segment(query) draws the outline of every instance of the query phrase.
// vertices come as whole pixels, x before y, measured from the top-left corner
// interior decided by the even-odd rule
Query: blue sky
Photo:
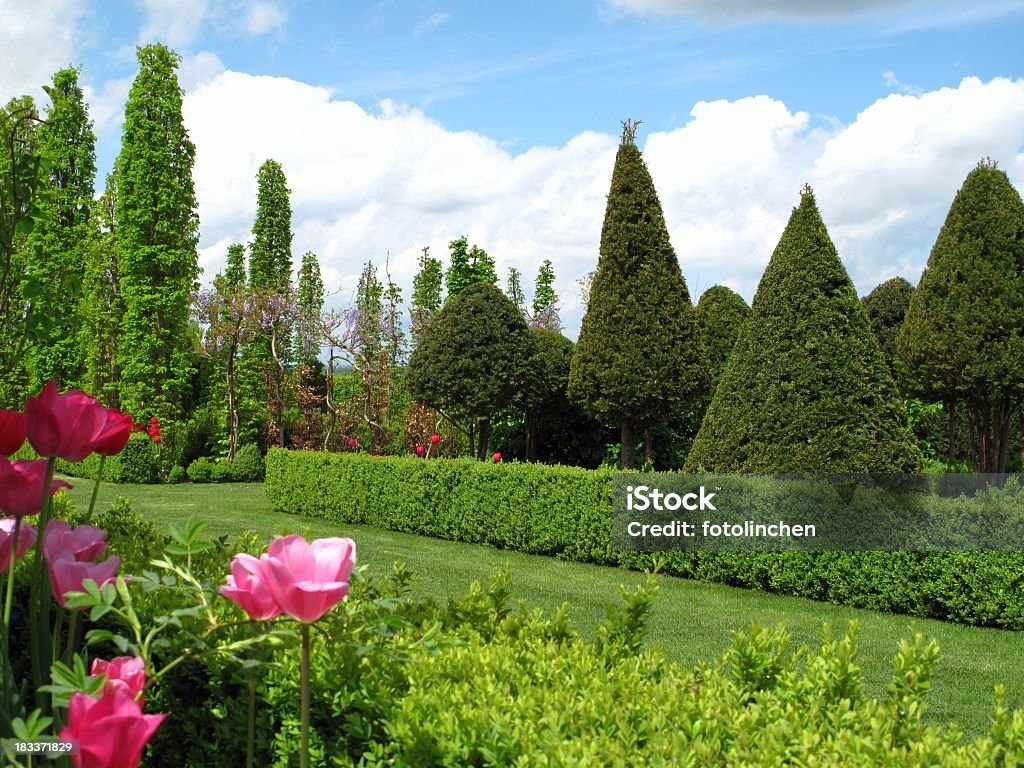
[[[134,2],[0,0],[0,98],[33,92],[60,66],[79,65],[100,139],[101,182],[119,147],[120,113],[135,70],[134,46],[159,39],[181,53],[186,123],[197,146],[196,178],[202,228],[201,261],[209,278],[222,264],[228,242],[249,240],[258,165],[269,156],[281,161],[293,192],[296,255],[308,249],[319,253],[336,304],[345,305],[363,261],[390,259],[392,275],[408,289],[421,246],[443,257],[448,241],[464,233],[495,256],[502,271],[514,265],[531,281],[542,258],[554,262],[568,335],[575,338],[582,310],[576,280],[595,267],[601,220],[621,119],[642,118],[639,142],[658,187],[675,247],[694,299],[711,284],[725,282],[749,300],[804,181],[814,184],[826,223],[861,294],[898,273],[916,282],[955,190],[980,157],[993,156],[1020,190],[1024,177],[1024,61],[1019,52],[1024,26],[1024,2],[929,3],[869,0],[578,0],[506,3],[431,0],[352,2],[265,0],[142,0]]]

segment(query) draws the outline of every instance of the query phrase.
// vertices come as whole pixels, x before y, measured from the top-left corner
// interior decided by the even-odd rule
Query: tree
[[[82,372],[82,356],[78,336],[79,315],[78,308],[92,233],[91,208],[93,204],[95,176],[95,135],[75,69],[65,69],[56,73],[46,90],[52,102],[45,121],[40,124],[38,131],[39,149],[48,161],[48,172],[42,180],[48,192],[41,197],[38,220],[27,242],[27,280],[34,286],[31,316],[39,321],[28,328],[32,341],[28,354],[31,391],[38,391],[52,378],[66,388],[79,383]]]
[[[671,242],[655,187],[634,139],[636,124],[627,120],[616,158],[600,241],[600,255],[574,355],[569,380],[569,396],[605,423],[621,427],[621,463],[628,468],[635,466],[636,429],[648,429],[662,423],[668,414],[694,407],[706,386],[693,306]],[[649,457],[652,443],[646,440]]]
[[[526,318],[525,301],[521,280],[521,271],[514,267],[510,267],[508,272],[507,289],[506,294],[513,303]]]
[[[116,217],[118,187],[116,172],[107,176],[105,191],[93,208],[92,234],[89,239],[90,246],[85,267],[79,316],[78,340],[83,369],[81,379],[82,388],[93,394],[110,407],[119,407],[120,370],[118,366],[120,330],[123,319],[124,306],[119,289],[120,280],[118,235]]]
[[[980,473],[998,473],[1005,470],[1011,416],[1024,394],[1024,204],[1005,173],[989,160],[983,160],[967,177],[955,197],[935,243],[897,339],[897,351],[907,366],[911,389],[926,398],[944,402],[953,425],[958,403],[967,410],[974,468]]]
[[[725,286],[717,285],[710,288],[703,293],[696,308],[696,321],[705,356],[709,385],[708,389],[709,395],[713,395],[720,376],[732,351],[741,329],[749,314],[749,308],[743,298]]]
[[[484,250],[476,245],[469,246],[467,238],[464,234],[462,237],[449,243],[451,256],[449,269],[445,276],[445,281],[449,300],[470,285],[476,282],[485,282],[496,285],[498,278],[494,261]]]
[[[805,187],[761,280],[752,305],[687,460],[686,469],[720,472],[859,472],[868,473],[911,472],[920,469],[920,457],[908,425],[905,410],[853,286],[828,235],[810,188]]]
[[[413,290],[410,311],[410,316],[413,347],[417,346],[432,317],[441,309],[444,284],[443,266],[441,260],[429,257],[429,246],[422,248],[422,253],[418,260],[419,269],[413,280]]]
[[[482,460],[486,457],[490,419],[499,411],[511,405],[516,394],[523,386],[532,349],[526,323],[515,305],[491,282],[478,282],[467,286],[448,301],[433,321],[409,360],[406,381],[411,394],[431,407],[443,413],[454,423],[470,421],[465,431],[470,434],[471,451]]]
[[[319,326],[324,303],[324,285],[317,256],[312,252],[306,252],[302,257],[301,265],[298,273],[295,357],[306,365],[314,365],[318,362],[319,342]]]
[[[121,150],[116,162],[118,188],[116,213],[119,251],[119,289],[124,308],[118,352],[121,406],[129,412],[175,418],[183,413],[183,402],[196,368],[189,322],[192,292],[198,288],[198,215],[192,172],[196,152],[181,117],[183,93],[176,74],[181,58],[160,43],[138,48],[139,72],[132,85],[126,106]]]
[[[547,417],[564,413],[573,409],[566,393],[574,344],[556,331],[540,327],[530,327],[529,331],[532,338],[532,351],[528,363],[528,373],[522,393],[522,405],[526,415],[526,434],[525,457],[526,461],[537,461],[538,430]]]
[[[531,326],[545,328],[558,332],[563,328],[558,312],[558,296],[554,288],[555,275],[550,260],[545,260],[540,266],[535,283],[534,298],[532,304],[533,315],[530,322]]]
[[[285,292],[290,284],[292,267],[292,213],[290,203],[290,194],[282,167],[276,161],[268,159],[261,166],[258,173],[257,211],[253,226],[253,240],[250,248],[249,271],[250,284],[257,288],[267,288]]]
[[[898,370],[898,359],[896,347],[896,339],[904,321],[914,289],[908,281],[901,277],[896,277],[879,284],[861,301],[875,337],[878,342],[884,357],[899,386],[901,379]]]

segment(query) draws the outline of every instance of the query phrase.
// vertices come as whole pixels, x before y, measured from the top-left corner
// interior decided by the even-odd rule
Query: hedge
[[[652,567],[652,554],[613,550],[611,520],[612,471],[518,463],[494,464],[467,459],[425,459],[273,449],[266,458],[266,492],[275,510],[445,539],[480,544],[577,561],[642,569]],[[787,552],[674,551],[662,553],[662,572],[678,576],[841,604],[974,625],[1024,630],[1024,552],[919,551]],[[1002,490],[1004,507],[1024,508],[1024,488]],[[972,514],[968,501],[955,500],[965,514]]]

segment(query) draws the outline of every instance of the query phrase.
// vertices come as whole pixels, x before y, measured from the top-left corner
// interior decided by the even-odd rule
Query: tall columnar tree
[[[25,272],[25,235],[39,216],[38,204],[45,171],[45,161],[38,148],[37,132],[38,114],[33,100],[26,96],[10,100],[0,111],[0,407],[20,408],[26,395],[27,373],[24,356],[27,319],[25,309],[26,294],[23,279]]]
[[[599,259],[572,364],[569,381],[569,395],[606,424],[619,426],[621,433],[621,461],[624,467],[634,467],[636,430],[656,427],[669,415],[695,407],[706,386],[693,306],[672,245],[653,182],[634,140],[636,123],[627,121],[616,157],[601,236]]]
[[[108,406],[117,407],[119,403],[120,372],[118,362],[119,339],[124,309],[119,287],[119,249],[116,216],[118,187],[116,173],[107,176],[105,191],[93,207],[92,233],[90,237],[82,289],[82,298],[79,310],[80,323],[78,337],[83,369],[80,381],[83,388],[103,400]]]
[[[324,302],[324,285],[318,259],[315,253],[308,251],[302,256],[301,265],[298,273],[297,296],[296,336],[295,341],[296,359],[307,365],[315,366],[320,348],[319,341],[319,331]]]
[[[31,316],[39,321],[29,329],[32,340],[28,358],[31,391],[38,391],[49,379],[55,379],[64,387],[79,384],[82,371],[82,357],[78,337],[78,308],[85,268],[88,259],[92,229],[91,213],[95,179],[95,135],[75,69],[64,69],[55,74],[47,92],[52,102],[45,121],[39,125],[38,135],[40,150],[49,163],[43,182],[47,189],[40,202],[40,215],[27,243],[27,277],[36,288]]]
[[[696,308],[696,320],[705,355],[706,366],[709,382],[708,394],[712,395],[750,310],[743,298],[726,286],[718,285],[711,287],[702,294]]]
[[[240,243],[234,243],[229,245],[227,251],[226,266],[223,275],[224,282],[226,286],[232,289],[237,289],[243,287],[247,282],[245,255],[245,246]]]
[[[562,326],[558,311],[558,295],[554,288],[555,274],[550,260],[544,260],[539,268],[535,283],[534,297],[532,304],[532,311],[531,326],[545,328],[557,332],[561,332]]]
[[[447,290],[447,299],[449,300],[470,285],[476,282],[484,282],[497,285],[498,277],[494,261],[485,250],[476,245],[469,246],[467,236],[462,237],[449,243],[450,253],[450,265],[445,277],[445,283]]]
[[[912,389],[924,397],[945,402],[952,416],[958,403],[966,409],[970,428],[974,468],[979,472],[1002,472],[1005,468],[1010,422],[1014,410],[1024,395],[1024,204],[1005,173],[985,159],[968,175],[953,201],[935,243],[897,339],[897,350],[907,365]]]
[[[532,350],[528,365],[528,375],[519,397],[526,416],[526,434],[525,457],[526,461],[537,461],[538,434],[545,420],[573,411],[574,407],[566,393],[573,349],[573,342],[556,331],[541,327],[530,327]]]
[[[862,304],[876,339],[890,368],[898,385],[902,383],[899,372],[896,340],[905,318],[914,289],[908,281],[901,277],[895,277],[878,285],[866,296],[862,298]]]
[[[253,240],[250,247],[249,272],[250,285],[256,288],[286,291],[291,282],[292,262],[292,212],[290,202],[290,194],[282,167],[276,161],[268,159],[261,166],[258,172],[257,211],[253,226]]]
[[[449,299],[435,318],[410,358],[406,375],[407,384],[412,395],[466,428],[473,453],[482,460],[486,456],[490,419],[501,410],[509,406],[524,384],[532,351],[531,341],[525,321],[519,311],[498,287],[489,282],[476,282]]]
[[[510,267],[508,274],[506,294],[517,308],[526,316],[525,302],[525,298],[522,286],[520,270],[515,267]]]
[[[126,106],[121,150],[117,160],[118,189],[116,213],[119,251],[119,288],[124,307],[118,353],[120,372],[120,400],[123,408],[138,415],[151,414],[173,418],[179,416],[196,366],[189,323],[192,291],[198,287],[198,213],[192,173],[196,151],[182,120],[182,92],[176,73],[181,57],[159,43],[138,48],[139,71],[133,83]]]
[[[444,277],[442,261],[429,256],[429,246],[422,248],[422,253],[418,260],[419,268],[413,280],[413,289],[410,314],[413,347],[417,346],[422,336],[434,315],[439,311],[443,303]]]
[[[908,425],[904,407],[853,286],[828,235],[810,188],[805,187],[761,280],[751,308],[688,457],[685,467],[718,472],[910,472],[919,469],[920,457]]]

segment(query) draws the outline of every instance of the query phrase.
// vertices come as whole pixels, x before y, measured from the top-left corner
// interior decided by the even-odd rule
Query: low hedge
[[[351,523],[592,563],[640,569],[652,567],[652,554],[613,550],[610,512],[613,471],[528,464],[490,464],[469,459],[433,460],[271,449],[266,461],[266,491],[274,509]],[[872,609],[975,625],[1024,630],[1024,552],[767,552],[661,552],[663,571],[677,576]],[[1007,505],[1024,505],[1024,488],[1007,491]]]

